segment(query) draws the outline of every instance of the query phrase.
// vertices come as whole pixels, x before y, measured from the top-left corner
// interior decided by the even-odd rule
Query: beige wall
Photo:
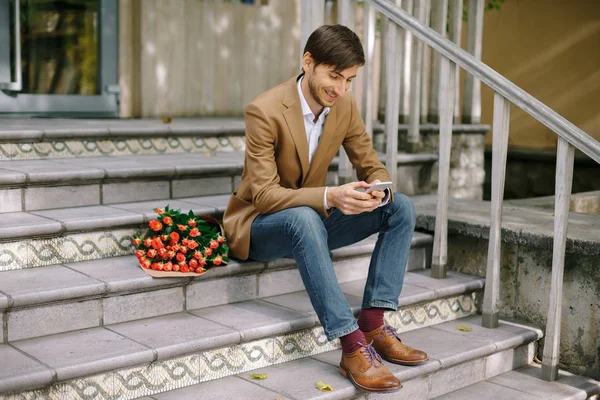
[[[267,6],[238,4],[208,0],[120,0],[120,84],[122,89],[121,116],[128,117],[241,115],[246,104],[259,93],[291,77],[299,69],[299,2],[289,0],[269,0]]]
[[[483,61],[589,134],[600,141],[600,0],[507,0],[501,7],[500,11],[485,12],[483,48]],[[557,137],[553,132],[516,107],[512,105],[510,125],[510,146],[522,148],[556,148]],[[493,91],[482,84],[482,122],[492,124]]]

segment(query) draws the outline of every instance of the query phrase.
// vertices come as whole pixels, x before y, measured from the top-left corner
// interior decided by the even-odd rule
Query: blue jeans
[[[301,207],[291,208],[267,215],[259,215],[252,224],[249,257],[254,260],[267,262],[282,258],[294,258],[298,266],[300,274],[314,309],[329,341],[357,330],[358,324],[337,281],[329,251],[363,240],[375,233],[379,233],[377,242],[371,258],[362,304],[362,309],[374,307],[397,310],[399,297],[402,287],[416,219],[413,201],[405,195],[396,193],[393,201],[373,211],[355,215],[346,215],[335,208],[329,217],[323,218],[311,207]]]

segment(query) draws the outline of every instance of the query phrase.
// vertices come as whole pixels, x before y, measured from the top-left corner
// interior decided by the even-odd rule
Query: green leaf
[[[462,326],[458,326],[456,329],[463,332],[468,332],[472,331],[472,328],[471,328],[464,326],[460,325]]]
[[[267,379],[267,374],[264,374],[252,373],[250,379],[257,380],[263,380]]]
[[[319,381],[316,383],[316,387],[318,390],[325,391],[333,391],[333,387],[332,386],[321,381]]]

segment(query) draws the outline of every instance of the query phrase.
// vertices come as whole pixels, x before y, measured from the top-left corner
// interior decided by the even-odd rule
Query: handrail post
[[[477,60],[481,60],[482,56],[483,29],[485,0],[469,0],[468,5],[467,46],[467,51],[473,55]],[[467,74],[465,81],[465,91],[463,105],[463,123],[469,123],[476,124],[480,123],[481,117],[481,82],[471,74]]]
[[[554,230],[553,252],[550,296],[541,374],[542,378],[547,381],[555,381],[558,377],[560,348],[562,293],[566,245],[571,191],[572,187],[574,160],[574,147],[560,136],[558,140],[555,191],[555,207]]]
[[[493,146],[492,169],[492,191],[490,225],[487,262],[486,282],[484,292],[482,325],[487,328],[495,328],[499,326],[499,318],[501,251],[501,229],[503,197],[505,184],[506,166],[509,131],[509,120],[510,102],[496,92],[494,98],[493,121]]]
[[[431,62],[431,83],[429,105],[429,121],[433,123],[439,123],[439,83],[440,60],[441,55],[438,51],[433,51]],[[448,0],[437,0],[432,3],[431,20],[431,27],[441,34],[445,35],[447,19],[448,17]]]
[[[450,160],[452,139],[452,131],[454,107],[455,77],[456,64],[444,56],[441,56],[440,63],[440,81],[439,108],[440,118],[439,153],[438,193],[436,215],[431,274],[433,278],[441,279],[446,278],[447,250],[447,220],[449,181]]]
[[[411,32],[401,27],[401,48],[402,56],[401,73],[400,96],[400,121],[405,124],[408,120],[408,117],[410,113],[410,102],[412,89],[411,84],[411,69],[413,54],[413,38]],[[414,0],[403,0],[402,3],[401,8],[413,16]],[[393,24],[394,22],[389,21],[389,24]]]
[[[463,0],[451,0],[448,13],[449,25],[449,39],[461,48],[462,32],[463,4]],[[454,110],[455,123],[459,123],[460,119],[460,85],[457,83],[460,82],[460,68],[456,68],[455,77],[455,82],[456,82]]]
[[[386,72],[388,83],[385,118],[386,146],[386,164],[394,188],[397,188],[398,180],[397,162],[398,150],[399,99],[400,93],[400,76],[399,71],[400,67],[400,63],[398,51],[398,44],[400,40],[399,27],[394,23],[388,23],[387,28],[386,47],[385,52],[387,53],[386,62]],[[396,5],[400,6],[401,0],[395,0]]]
[[[432,54],[431,48],[423,43],[422,62],[422,70],[420,92],[421,99],[420,100],[420,123],[424,124],[428,122],[429,110],[429,103],[431,79],[432,74],[433,74],[431,62]],[[425,2],[424,20],[423,21],[427,26],[431,26],[431,11],[432,7],[431,0],[424,0]]]
[[[411,86],[409,110],[408,121],[409,126],[407,140],[407,147],[410,152],[416,152],[418,148],[420,140],[420,118],[421,96],[421,82],[422,78],[424,43],[418,38],[413,36],[413,47],[414,49],[412,61],[411,80]],[[415,0],[414,16],[420,21],[424,23],[426,18],[427,0]]]
[[[337,6],[337,22],[348,27],[348,28],[355,31],[356,19],[356,0],[339,0]],[[353,181],[353,167],[343,147],[340,147],[338,161],[338,184],[344,184]],[[366,83],[369,79],[366,69],[365,71],[365,90],[369,90]],[[367,93],[363,93],[363,104],[366,98]],[[366,62],[368,63],[369,59],[367,58]],[[365,57],[369,57],[368,53]]]
[[[306,43],[310,35],[314,30],[323,25],[325,16],[325,0],[304,0],[300,2],[301,13],[300,32],[301,30],[300,39],[300,69],[302,64],[303,51]]]
[[[366,130],[371,138],[373,135],[373,127],[374,87],[373,82],[374,70],[375,46],[376,10],[369,2],[364,2],[364,9],[363,38],[365,49],[365,64],[363,70],[364,80],[364,84],[362,108],[362,113],[366,128]]]

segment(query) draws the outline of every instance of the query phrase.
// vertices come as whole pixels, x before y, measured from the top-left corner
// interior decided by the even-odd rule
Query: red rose
[[[142,257],[145,253],[143,250],[136,250],[135,254],[138,259]]]
[[[172,246],[172,250],[176,252],[180,250],[179,249],[182,247],[180,245],[176,244]]]
[[[180,235],[176,232],[172,232],[170,235],[171,240],[175,242],[176,244],[179,240],[180,238]]]
[[[162,247],[164,248],[157,249],[159,250],[157,252],[160,257],[163,258],[166,256],[167,252],[166,248]]]
[[[151,220],[149,223],[149,227],[153,230],[155,231],[159,231],[162,229],[162,225],[159,221],[155,220]]]
[[[202,273],[206,272],[202,267],[198,267],[196,270],[196,273],[200,274],[204,274]]]
[[[180,253],[186,254],[188,249],[187,248],[186,246],[181,246],[179,250]]]
[[[196,259],[191,259],[189,262],[189,267],[193,269],[196,269],[198,266],[199,265]]]
[[[202,257],[199,261],[199,265],[202,267],[204,267],[206,264],[206,260],[203,258]]]
[[[163,209],[159,208],[157,208],[156,207],[155,212],[160,215],[161,214],[164,212]]]
[[[211,240],[210,243],[210,248],[215,249],[219,246],[219,243],[215,240]]]
[[[220,242],[220,244],[224,243],[224,238],[221,236],[219,236],[217,240],[219,244]]]
[[[178,272],[180,271],[180,266],[177,264],[173,264],[172,269],[173,271]]]
[[[213,264],[218,266],[219,265],[222,263],[222,257],[220,256],[216,256],[214,260],[213,259]]]
[[[187,247],[192,250],[196,249],[198,247],[198,243],[196,241],[190,240],[188,243]]]
[[[169,239],[168,235],[164,234],[160,236],[161,240],[164,242],[165,242]]]
[[[185,273],[189,272],[189,270],[188,266],[184,264],[184,265],[180,267],[180,271],[183,273]]]
[[[195,227],[196,225],[197,224],[195,219],[193,218],[192,218],[188,221],[188,225],[192,227]]]
[[[164,271],[170,271],[168,272],[172,271],[173,267],[172,263],[170,261],[164,264]]]
[[[212,249],[210,248],[205,248],[204,252],[206,256],[208,256],[212,255]]]
[[[160,248],[164,247],[164,245],[160,237],[157,236],[152,239],[151,244],[152,248],[156,250],[160,249]]]
[[[175,258],[176,252],[172,250],[168,250],[166,256],[168,259],[172,259],[174,256]]]
[[[133,239],[133,244],[137,246],[141,244],[142,241],[141,240],[139,237],[137,237]]]
[[[173,221],[171,217],[167,216],[165,216],[162,221],[165,225],[170,226],[173,224]]]
[[[149,249],[146,254],[150,258],[155,258],[157,254],[156,250],[154,249]]]
[[[179,230],[183,232],[187,230],[187,227],[185,225],[179,224],[178,227]]]
[[[158,263],[155,262],[151,264],[151,268],[154,270],[158,270]]]
[[[164,269],[164,263],[160,262],[157,263],[158,269],[159,271],[163,271]]]
[[[144,245],[147,247],[151,247],[152,241],[152,239],[151,238],[148,238],[144,239]]]
[[[189,235],[192,237],[196,237],[200,236],[200,233],[198,229],[197,228],[193,228],[190,232]]]
[[[176,256],[177,261],[182,262],[183,260],[184,262],[186,258],[184,254],[178,253]]]
[[[147,259],[143,259],[142,263],[142,267],[146,269],[149,269],[151,266],[151,261]]]
[[[189,242],[189,239],[185,238],[181,241],[181,243],[183,246],[187,246]]]

